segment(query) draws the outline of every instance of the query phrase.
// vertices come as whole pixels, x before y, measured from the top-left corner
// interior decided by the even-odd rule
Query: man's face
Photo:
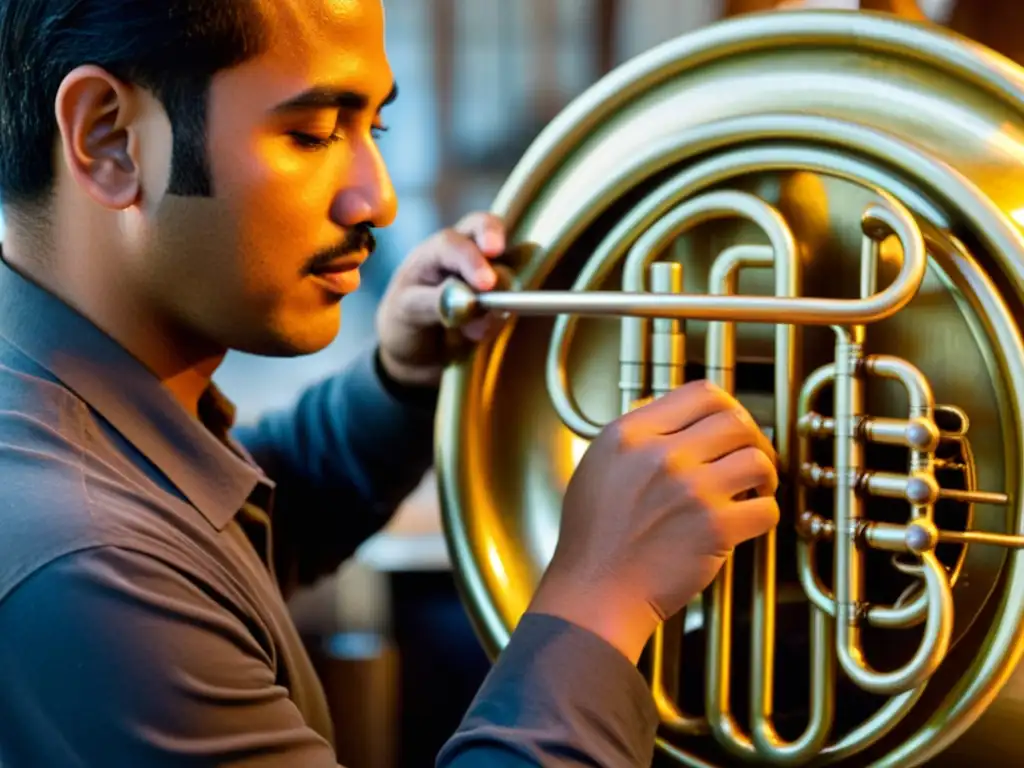
[[[393,76],[385,53],[383,11],[379,0],[298,0],[273,2],[271,46],[265,55],[215,76],[208,104],[208,153],[213,189],[212,199],[162,195],[141,213],[147,235],[132,258],[149,294],[171,318],[218,345],[258,354],[291,355],[317,351],[332,341],[340,325],[340,298],[358,287],[358,265],[371,250],[369,227],[387,227],[396,215],[396,197],[376,143],[381,108],[393,92]],[[166,189],[167,166],[152,169],[160,153],[141,153],[151,167],[143,170],[143,184]]]

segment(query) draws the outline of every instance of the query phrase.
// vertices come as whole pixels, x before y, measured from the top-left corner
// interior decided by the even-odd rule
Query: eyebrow
[[[364,93],[328,86],[315,86],[274,107],[273,112],[282,113],[305,110],[328,109],[337,109],[347,111],[363,111],[369,108],[370,100]],[[389,93],[380,105],[379,110],[394,102],[398,95],[398,85],[394,83]]]

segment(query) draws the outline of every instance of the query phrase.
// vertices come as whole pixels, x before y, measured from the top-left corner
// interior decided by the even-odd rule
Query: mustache
[[[310,259],[305,269],[306,273],[313,272],[326,267],[341,258],[364,251],[369,255],[373,253],[376,247],[376,239],[370,226],[366,224],[360,224],[348,230],[344,239],[341,243],[318,252]]]

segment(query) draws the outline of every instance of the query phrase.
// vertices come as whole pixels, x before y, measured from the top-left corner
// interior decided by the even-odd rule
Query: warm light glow
[[[509,578],[499,551],[493,540],[488,540],[486,546],[487,556],[492,572],[499,583],[499,592],[506,592],[509,587]]]
[[[575,471],[590,445],[590,441],[586,440],[575,435],[570,437],[570,452],[572,463],[572,471]]]

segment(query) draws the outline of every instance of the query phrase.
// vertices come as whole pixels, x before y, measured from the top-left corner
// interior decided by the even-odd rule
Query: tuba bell
[[[1020,764],[1024,741],[1012,727],[1024,714],[1024,520],[1021,515],[1024,450],[1024,70],[983,47],[933,25],[868,13],[796,11],[759,14],[723,21],[659,46],[619,67],[579,97],[537,137],[493,203],[510,228],[503,286],[481,294],[453,282],[443,291],[442,312],[452,327],[488,311],[508,313],[499,331],[451,363],[444,375],[437,426],[437,472],[444,526],[462,598],[488,654],[501,652],[555,549],[563,492],[588,442],[613,418],[694,378],[707,378],[737,396],[772,437],[780,458],[782,520],[775,531],[737,549],[710,588],[656,631],[640,663],[660,715],[658,766],[879,766]]]

